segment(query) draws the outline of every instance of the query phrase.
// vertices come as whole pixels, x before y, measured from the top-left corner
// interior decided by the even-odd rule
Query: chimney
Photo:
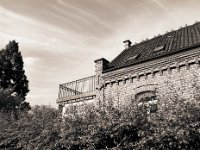
[[[132,42],[130,40],[126,40],[124,41],[123,41],[125,49],[127,49],[131,46]]]

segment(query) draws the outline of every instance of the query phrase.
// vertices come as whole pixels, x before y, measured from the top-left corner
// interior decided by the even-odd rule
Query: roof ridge
[[[112,69],[120,68],[118,67],[129,65],[125,63],[128,57],[128,56],[132,56],[134,54],[138,53],[141,55],[136,59],[132,60],[128,63],[133,64],[140,62],[148,61],[150,59],[155,59],[159,57],[181,51],[184,49],[190,48],[193,46],[200,46],[200,22],[196,21],[194,24],[188,25],[187,24],[183,27],[179,28],[175,30],[168,31],[163,34],[159,35],[155,37],[155,36],[150,39],[143,41],[139,43],[135,43],[135,44],[130,46],[129,48],[125,49],[110,62],[108,68],[114,68]],[[162,45],[164,46],[162,50],[160,51],[154,51],[154,48],[160,46]]]
[[[130,48],[136,45],[149,41],[155,38],[161,37],[165,35],[170,34],[173,32],[176,32],[180,30],[185,29],[189,27],[193,26],[200,23],[200,21],[194,21],[196,22],[190,25],[186,24],[185,25],[184,27],[181,26],[177,29],[176,30],[172,29],[170,30],[172,31],[167,31],[163,34],[154,35],[154,37],[150,38],[146,38],[144,41],[144,39],[139,42],[135,42],[134,44],[130,46]]]

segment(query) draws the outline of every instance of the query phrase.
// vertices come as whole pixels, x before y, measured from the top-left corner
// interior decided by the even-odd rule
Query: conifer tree
[[[21,107],[29,107],[29,105],[26,101],[25,103],[25,98],[28,92],[29,92],[28,83],[27,77],[26,77],[23,64],[23,59],[21,53],[18,48],[18,43],[17,43],[14,41],[10,41],[6,46],[4,50],[3,48],[0,52],[0,87],[3,89],[12,89],[13,93],[14,96],[18,96],[20,99],[20,100],[16,105],[16,107],[23,109],[25,109]]]

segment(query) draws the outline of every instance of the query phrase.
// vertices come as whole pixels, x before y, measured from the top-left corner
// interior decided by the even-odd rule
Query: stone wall
[[[177,94],[181,97],[188,99],[195,95],[193,95],[195,89],[194,87],[195,83],[199,84],[200,78],[199,73],[200,75],[200,69],[195,65],[191,65],[189,70],[185,66],[180,68],[180,72],[176,69],[172,69],[169,74],[168,70],[163,71],[162,75],[159,73],[155,73],[153,77],[151,74],[146,76],[142,76],[138,79],[134,77],[132,82],[130,79],[125,81],[121,81],[117,83],[107,84],[104,89],[104,100],[106,106],[113,103],[114,107],[122,107],[125,105],[131,105],[132,102],[134,102],[136,94],[143,91],[156,90],[156,92],[160,98],[164,96],[168,96]]]
[[[151,61],[145,63],[139,64],[125,68],[120,69],[109,72],[105,72],[101,74],[102,88],[97,89],[98,95],[96,98],[97,103],[101,106],[107,106],[112,105],[115,107],[119,107],[128,106],[132,103],[136,101],[134,96],[139,92],[152,90],[156,91],[157,98],[161,100],[163,96],[167,96],[171,97],[173,96],[177,96],[188,99],[194,98],[195,92],[198,88],[194,88],[199,85],[200,77],[200,69],[199,65],[200,55],[200,48],[187,51],[170,56]]]

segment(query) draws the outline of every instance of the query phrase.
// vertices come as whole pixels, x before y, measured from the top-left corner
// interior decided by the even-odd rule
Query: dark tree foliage
[[[29,103],[25,102],[25,98],[28,92],[29,92],[28,83],[27,77],[26,77],[23,64],[23,59],[21,53],[18,48],[18,43],[17,43],[14,41],[10,41],[6,46],[4,50],[3,48],[0,52],[0,87],[3,89],[12,89],[12,93],[10,94],[13,94],[18,97],[19,97],[19,100],[18,101],[14,103],[16,107],[21,109],[24,110],[30,108]],[[7,109],[8,108],[12,106],[6,106],[10,104],[10,102],[4,100],[8,98],[3,99],[0,100],[4,103],[3,107],[4,105]]]
[[[20,102],[20,98],[15,96],[12,96],[12,90],[10,89],[5,89],[7,90],[0,89],[0,118],[3,118],[7,120],[8,121],[10,121],[12,119],[18,119],[17,111],[17,107],[16,107]]]

